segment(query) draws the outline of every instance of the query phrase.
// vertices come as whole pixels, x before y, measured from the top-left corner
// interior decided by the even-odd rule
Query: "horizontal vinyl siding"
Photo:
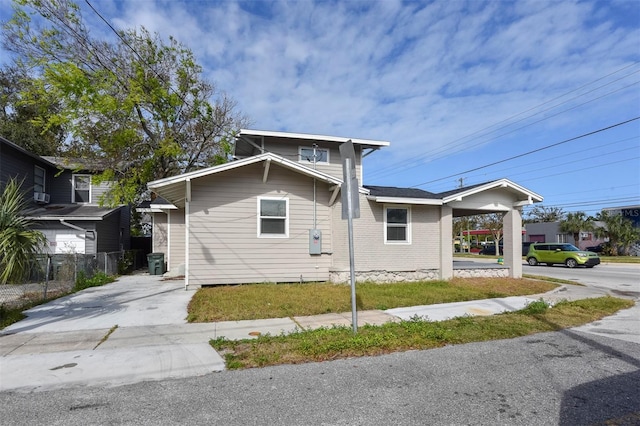
[[[313,180],[273,164],[271,165],[267,183],[262,182],[263,164],[258,164],[192,181],[192,201],[190,205],[190,248],[189,283],[195,285],[222,284],[261,282],[327,281],[331,259],[329,255],[309,255],[309,230],[313,225]],[[262,196],[289,198],[289,238],[257,238],[257,199]],[[323,251],[331,252],[330,213],[327,205],[330,195],[327,183],[317,183],[317,222],[323,238]]]
[[[439,207],[410,205],[411,213],[411,244],[384,244],[384,204],[372,202],[360,195],[360,211],[361,217],[353,220],[354,228],[354,261],[356,271],[384,270],[389,271],[412,271],[426,269],[439,269],[439,239]],[[341,219],[341,206],[339,200],[333,209],[334,230],[334,270],[339,271],[349,270],[348,232],[347,221]]]
[[[153,213],[152,243],[152,251],[166,253],[167,251],[168,234],[167,233],[167,215],[164,213]]]
[[[292,161],[298,162],[299,158],[299,147],[312,147],[314,141],[304,140],[298,141],[287,139],[271,139],[266,142],[265,150],[282,156]],[[317,141],[318,148],[329,149],[329,164],[321,163],[316,164],[317,170],[340,179],[343,177],[342,164],[338,143],[330,143]],[[356,172],[360,183],[362,183],[361,164],[361,149],[356,144],[355,148],[356,154]],[[300,163],[312,168],[314,163],[305,161]]]
[[[120,216],[121,212],[119,211],[110,215],[103,220],[97,223],[97,238],[98,242],[97,249],[98,252],[109,252],[120,251]]]
[[[185,263],[185,234],[184,213],[184,209],[180,209],[178,210],[169,210],[170,231],[171,235],[170,239],[171,243],[170,262],[169,269],[175,268]]]

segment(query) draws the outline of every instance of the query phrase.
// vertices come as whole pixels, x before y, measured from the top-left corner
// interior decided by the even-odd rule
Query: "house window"
[[[410,217],[410,209],[406,207],[393,206],[395,207],[385,207],[384,212],[384,235],[385,243],[390,244],[411,244]]]
[[[284,238],[288,237],[288,198],[269,198],[265,197],[258,199],[258,237],[265,237]]]
[[[314,163],[314,147],[299,147],[299,161],[302,162]],[[315,147],[315,163],[318,164],[318,163],[327,164],[329,163],[329,149],[319,148]]]
[[[45,169],[42,168],[38,166],[34,166],[34,193],[44,193],[45,191]]]
[[[90,203],[91,195],[91,175],[73,175],[72,180],[73,189],[72,190],[72,202],[77,203]]]

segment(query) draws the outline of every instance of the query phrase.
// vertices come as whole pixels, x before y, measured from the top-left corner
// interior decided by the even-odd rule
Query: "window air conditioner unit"
[[[46,204],[49,203],[50,198],[49,194],[45,193],[35,192],[34,195],[34,201],[38,203]]]

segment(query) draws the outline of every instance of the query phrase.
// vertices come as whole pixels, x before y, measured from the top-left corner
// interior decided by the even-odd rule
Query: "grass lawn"
[[[261,336],[254,340],[229,341],[223,338],[210,341],[211,345],[225,358],[227,368],[234,369],[261,367],[273,365],[324,361],[352,357],[377,355],[400,351],[430,349],[448,345],[518,337],[541,332],[554,331],[595,321],[633,305],[634,301],[609,297],[568,302],[562,302],[550,308],[542,301],[535,302],[520,311],[485,317],[462,317],[440,322],[430,322],[417,319],[378,326],[362,326],[355,336],[350,327],[332,327],[277,336]]]
[[[198,290],[188,306],[188,322],[208,322],[291,317],[351,311],[351,301],[350,286],[325,283],[307,283],[305,284],[261,284],[211,287]],[[436,281],[388,284],[360,283],[356,285],[357,310],[382,310],[401,307],[453,302],[542,293],[552,290],[558,284],[536,279],[485,278],[453,279],[449,281]]]

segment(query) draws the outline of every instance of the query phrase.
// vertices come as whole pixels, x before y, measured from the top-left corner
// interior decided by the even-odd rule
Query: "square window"
[[[410,244],[410,211],[408,207],[385,207],[384,212],[384,233],[385,243],[392,244],[396,243],[406,244]]]
[[[73,175],[72,181],[73,189],[73,198],[72,202],[77,203],[90,203],[91,191],[91,175]]]
[[[288,237],[288,199],[284,198],[258,198],[258,237],[275,237],[277,238]]]
[[[299,147],[299,161],[301,162],[314,163],[314,147]],[[315,147],[315,163],[318,164],[318,163],[327,164],[329,163],[329,150],[324,148],[319,148]]]

